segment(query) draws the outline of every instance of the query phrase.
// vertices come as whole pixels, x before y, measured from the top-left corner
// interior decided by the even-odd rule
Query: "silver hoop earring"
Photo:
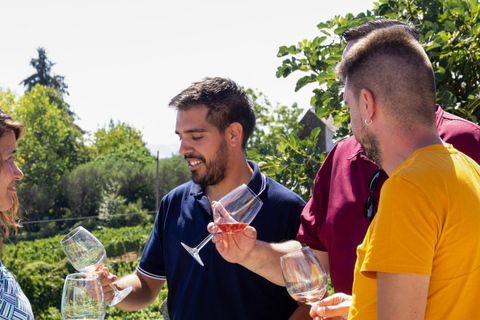
[[[367,123],[367,119],[364,120],[366,121],[364,121],[367,126],[370,126],[372,124],[373,120],[371,118],[370,121],[371,122]]]

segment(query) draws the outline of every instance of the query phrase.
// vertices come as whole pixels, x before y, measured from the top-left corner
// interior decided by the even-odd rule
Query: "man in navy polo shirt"
[[[170,319],[246,319],[250,320],[293,319],[300,313],[308,314],[308,308],[300,308],[295,312],[298,306],[283,287],[278,286],[241,266],[228,263],[217,252],[213,243],[208,243],[199,253],[204,266],[198,264],[181,245],[182,241],[192,248],[208,235],[206,227],[212,220],[212,201],[217,201],[240,184],[247,184],[263,200],[263,206],[251,225],[258,231],[258,238],[266,242],[280,242],[295,238],[300,224],[300,214],[305,203],[299,196],[262,174],[257,164],[245,158],[245,149],[248,138],[254,132],[255,120],[253,103],[242,89],[232,80],[220,78],[208,78],[194,84],[173,98],[170,105],[178,110],[176,126],[176,133],[181,141],[180,152],[188,162],[192,175],[192,180],[174,189],[162,199],[156,221],[135,273],[119,280],[116,285],[121,288],[133,286],[132,293],[116,306],[125,310],[137,310],[149,306],[157,297],[165,282],[168,281],[168,310]],[[111,291],[107,284],[116,278],[111,276],[102,280],[107,301],[111,301]]]

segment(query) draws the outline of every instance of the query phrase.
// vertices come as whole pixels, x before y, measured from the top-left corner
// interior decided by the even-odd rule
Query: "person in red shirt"
[[[249,228],[233,242],[224,235],[216,235],[214,240],[221,255],[228,261],[240,264],[279,285],[284,285],[278,257],[306,244],[311,247],[330,276],[335,291],[351,294],[353,282],[357,246],[361,244],[377,208],[381,188],[388,176],[379,166],[365,156],[361,146],[353,136],[338,143],[329,153],[316,176],[313,195],[303,210],[301,218],[301,225],[296,240],[277,244],[272,244],[256,241],[255,229]],[[441,107],[436,105],[436,124],[439,135],[446,142],[451,144],[458,150],[480,163],[480,126],[444,111]],[[359,39],[374,30],[400,24],[418,40],[418,34],[414,27],[394,19],[381,19],[368,22],[346,31],[343,36],[347,42],[346,51]]]

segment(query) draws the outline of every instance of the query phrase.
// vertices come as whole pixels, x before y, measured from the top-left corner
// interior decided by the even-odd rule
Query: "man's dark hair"
[[[248,139],[254,131],[256,121],[254,111],[254,103],[240,86],[230,79],[216,77],[212,78],[206,78],[202,81],[196,82],[173,98],[168,105],[179,110],[187,110],[193,107],[200,106],[204,106],[208,108],[207,121],[216,127],[222,134],[230,124],[237,122],[241,124],[243,128],[243,134],[242,147],[245,149]]]
[[[364,37],[373,31],[379,29],[386,28],[394,26],[401,26],[409,33],[418,41],[420,40],[419,34],[415,26],[409,24],[398,20],[392,19],[378,19],[376,20],[371,20],[363,23],[355,27],[348,29],[343,32],[342,37],[346,42],[356,40]]]

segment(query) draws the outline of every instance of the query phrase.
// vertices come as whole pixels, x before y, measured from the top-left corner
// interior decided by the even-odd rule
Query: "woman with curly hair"
[[[16,193],[15,185],[15,181],[23,179],[23,174],[15,162],[14,156],[16,149],[16,141],[24,134],[25,130],[23,123],[13,120],[11,116],[1,111],[0,112],[0,221],[3,226],[4,239],[8,239],[10,226],[16,233],[18,225],[15,220],[19,205]],[[15,279],[0,260],[0,319],[34,319],[30,302],[23,292]]]

